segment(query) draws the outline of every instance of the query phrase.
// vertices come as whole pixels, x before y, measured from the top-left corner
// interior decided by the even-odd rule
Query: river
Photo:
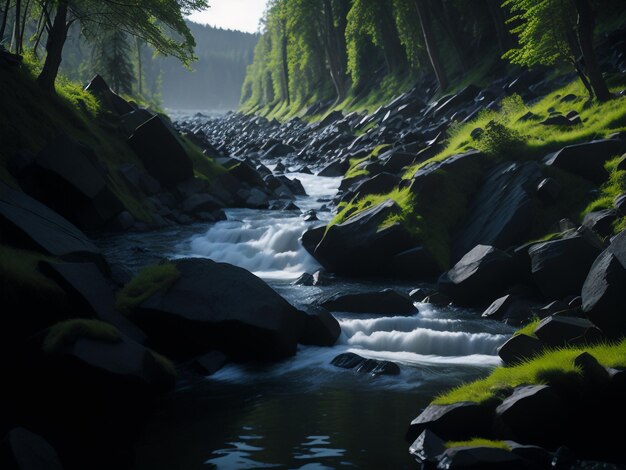
[[[275,364],[229,365],[205,380],[179,383],[176,391],[161,399],[136,450],[136,469],[239,469],[270,468],[315,470],[341,468],[415,468],[403,436],[410,421],[438,394],[465,381],[485,376],[499,361],[496,350],[514,330],[499,322],[481,319],[477,312],[448,307],[442,308],[427,304],[416,304],[418,314],[411,316],[360,315],[332,312],[341,324],[342,334],[334,348],[301,347],[294,358]],[[212,225],[200,224],[152,233],[109,236],[98,241],[105,255],[135,272],[142,266],[165,257],[205,257],[242,266],[262,278],[294,305],[302,307],[314,302],[319,296],[336,292],[377,290],[392,287],[408,292],[416,284],[403,284],[381,280],[364,282],[341,280],[327,287],[294,286],[291,282],[304,272],[312,273],[320,267],[300,245],[299,238],[308,226],[322,222],[305,222],[298,212],[232,209],[226,211],[227,220]],[[348,350],[366,357],[394,361],[400,365],[401,375],[372,377],[337,368],[329,364],[335,356]],[[302,210],[317,209],[335,195],[341,179],[299,174],[286,174],[301,180],[308,195],[295,201]],[[322,221],[332,218],[329,212],[318,212]]]

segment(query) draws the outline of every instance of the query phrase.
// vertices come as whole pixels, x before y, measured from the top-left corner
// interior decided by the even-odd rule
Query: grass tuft
[[[118,293],[116,306],[119,310],[126,313],[130,313],[139,305],[155,293],[159,291],[166,291],[180,278],[180,273],[174,264],[168,262],[153,266],[146,267],[136,276]]]
[[[538,316],[534,316],[532,320],[526,325],[520,329],[516,331],[513,335],[515,336],[520,335],[524,335],[536,338],[534,331],[537,327],[539,324],[541,320]]]
[[[432,403],[437,404],[450,404],[465,401],[483,403],[503,396],[508,391],[515,387],[522,385],[547,384],[553,381],[568,378],[575,380],[583,378],[581,370],[574,366],[574,359],[583,352],[587,352],[594,356],[604,367],[626,367],[626,338],[617,343],[608,343],[592,346],[550,349],[546,350],[538,356],[514,366],[496,368],[487,378],[459,386],[437,397]]]
[[[445,448],[470,447],[481,447],[498,448],[509,451],[511,450],[510,446],[503,441],[499,441],[486,439],[482,438],[475,438],[465,441],[449,441],[445,443]]]

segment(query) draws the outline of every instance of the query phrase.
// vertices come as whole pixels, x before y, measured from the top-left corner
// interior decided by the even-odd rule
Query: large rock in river
[[[247,360],[278,359],[294,355],[306,320],[304,314],[291,305],[259,278],[239,267],[206,259],[183,259],[173,262],[180,273],[180,278],[165,292],[157,292],[142,303],[134,314],[134,318],[148,335],[149,341],[159,349],[178,357],[184,357],[211,350],[221,350],[236,359]]]
[[[451,269],[440,277],[438,284],[438,290],[452,299],[455,303],[465,306],[478,306],[490,303],[501,291],[514,282],[517,276],[516,264],[510,255],[492,246],[478,245],[469,252]]]
[[[583,310],[591,321],[603,330],[605,334],[617,337],[621,335],[626,335],[626,314],[623,309],[626,304],[626,231],[623,231],[613,239],[609,247],[594,261],[582,287],[582,306]]]
[[[322,300],[319,304],[329,310],[343,312],[389,314],[403,315],[415,313],[416,309],[411,298],[392,289],[386,289],[379,292],[369,292],[346,294],[337,294]]]
[[[179,137],[173,129],[164,122],[163,118],[157,115],[138,127],[128,141],[130,145],[142,162],[149,174],[159,181],[163,186],[170,187],[193,177],[193,165]]]
[[[322,265],[327,271],[347,275],[360,276],[393,274],[393,256],[413,247],[411,237],[407,230],[401,224],[384,225],[388,218],[393,215],[399,213],[400,207],[392,200],[388,200],[382,203],[367,209],[349,218],[342,223],[328,227],[322,237],[322,229],[317,228],[310,237],[306,232],[303,236],[303,245]],[[314,241],[320,240],[314,247]]]

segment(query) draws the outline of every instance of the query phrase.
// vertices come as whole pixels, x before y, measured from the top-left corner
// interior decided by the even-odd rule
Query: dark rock
[[[622,216],[626,216],[626,194],[621,194],[615,198],[614,203],[615,210]]]
[[[84,312],[85,315],[91,313],[97,318],[115,326],[127,336],[140,343],[145,342],[145,336],[142,331],[129,321],[127,317],[118,312],[115,307],[115,293],[113,287],[103,275],[96,265],[89,263],[61,263],[43,262],[40,269],[58,283],[71,298],[78,311]]]
[[[308,314],[305,319],[304,326],[299,341],[301,344],[323,346],[331,347],[335,344],[341,333],[341,328],[339,322],[327,311],[322,310],[312,314]]]
[[[535,330],[535,334],[544,345],[548,346],[561,347],[568,344],[573,339],[583,336],[588,329],[594,326],[588,319],[580,318],[552,315],[541,321]]]
[[[451,299],[445,295],[438,292],[436,292],[429,295],[423,299],[423,303],[425,303],[443,307],[451,304]]]
[[[435,280],[441,273],[441,269],[438,262],[430,251],[422,246],[418,246],[401,252],[393,256],[392,261],[393,272],[395,276],[407,279],[418,279],[424,281]]]
[[[511,256],[500,250],[490,246],[478,245],[469,252],[449,271],[441,276],[438,282],[438,290],[451,298],[454,302],[464,306],[478,306],[489,302],[515,280],[515,271]]]
[[[251,166],[245,162],[238,162],[233,166],[228,168],[229,174],[237,180],[241,182],[246,183],[254,188],[263,187],[265,186],[265,182],[259,173]]]
[[[581,123],[580,118],[575,118],[571,119],[565,116],[561,115],[554,115],[547,118],[539,124],[547,125],[547,126],[551,125],[563,127],[570,127]]]
[[[62,470],[63,467],[55,449],[42,437],[29,431],[24,428],[14,428],[4,437],[4,442],[0,443],[0,464],[4,470]]]
[[[136,222],[133,216],[127,211],[124,211],[119,214],[107,225],[107,229],[113,231],[117,231],[124,232],[129,230]]]
[[[326,226],[320,226],[308,230],[304,232],[300,240],[304,248],[310,253],[314,253],[318,245],[322,240],[326,231]]]
[[[189,214],[197,214],[201,212],[212,212],[225,206],[221,202],[214,197],[208,194],[195,194],[190,196],[183,202],[182,207],[183,211]]]
[[[601,183],[607,179],[608,174],[604,167],[604,163],[612,157],[620,153],[620,141],[616,139],[606,139],[604,140],[598,140],[586,143],[568,146],[553,154],[549,155],[544,159],[544,164],[565,170],[594,182]]]
[[[518,455],[504,449],[484,446],[474,446],[472,447],[455,447],[446,449],[440,457],[438,468],[453,469],[491,470],[510,469],[527,469],[526,461]]]
[[[147,110],[143,109],[137,109],[139,110],[134,110],[121,116],[119,123],[120,128],[124,131],[127,138],[141,125],[156,115]]]
[[[59,213],[78,226],[84,229],[100,229],[124,209],[124,206],[107,185],[105,172],[99,167],[96,155],[90,148],[75,141],[63,133],[46,145],[33,161],[28,170],[22,173],[21,184],[29,194],[41,201],[45,201],[46,205]]]
[[[311,274],[307,273],[303,273],[299,278],[292,282],[293,285],[306,286],[314,286],[313,281],[314,283],[313,277]]]
[[[582,371],[584,381],[586,382],[587,386],[593,389],[593,393],[597,393],[608,388],[610,380],[609,372],[600,364],[594,356],[587,352],[583,352],[574,359],[574,365]]]
[[[128,186],[136,192],[142,192],[148,195],[154,195],[162,192],[161,184],[155,179],[142,170],[139,170],[134,164],[130,163],[121,165],[117,170],[124,179]]]
[[[498,354],[505,364],[509,365],[521,362],[523,360],[531,358],[540,352],[544,346],[539,339],[523,334],[518,334],[506,341],[498,350]]]
[[[562,189],[561,185],[553,178],[545,178],[541,180],[537,187],[536,193],[540,200],[546,205],[553,204],[557,201]]]
[[[594,261],[582,287],[582,308],[588,318],[608,335],[616,337],[626,334],[626,317],[623,313],[623,307],[626,302],[626,292],[624,288],[626,284],[626,232],[622,232],[613,239],[609,247]]]
[[[419,436],[411,445],[408,452],[414,456],[418,463],[423,464],[429,462],[434,464],[438,461],[438,457],[446,450],[445,442],[434,433],[428,430],[424,430]]]
[[[134,315],[135,320],[147,333],[151,343],[168,354],[180,357],[198,354],[209,349],[222,351],[235,359],[244,360],[280,359],[295,354],[305,315],[297,310],[260,279],[243,269],[224,263],[216,263],[207,259],[183,259],[174,262],[181,276],[167,292],[157,292],[141,304]]]
[[[204,376],[210,376],[217,372],[229,362],[228,356],[220,351],[212,351],[195,358],[193,361],[193,367],[198,373]]]
[[[394,314],[401,315],[414,314],[416,310],[412,300],[407,296],[399,293],[392,289],[386,289],[379,292],[374,292],[347,294],[337,294],[320,301],[320,305],[331,311],[362,313]]]
[[[396,254],[412,247],[412,237],[405,228],[398,223],[382,228],[383,224],[390,216],[399,212],[400,208],[394,201],[389,200],[352,216],[342,223],[330,226],[321,240],[311,251],[311,246],[303,240],[303,245],[318,261],[327,271],[342,274],[360,276],[374,275],[378,276],[393,272],[390,260]]]
[[[0,229],[3,241],[14,246],[40,250],[47,254],[69,261],[88,261],[96,263],[98,267],[106,272],[108,268],[104,259],[95,245],[77,228],[58,214],[25,194],[14,190],[0,182]]]
[[[383,171],[393,173],[399,173],[405,168],[413,164],[416,160],[415,154],[402,152],[395,149],[388,151],[379,156],[379,160],[383,161]]]
[[[336,177],[343,176],[349,168],[350,164],[348,160],[335,160],[323,168],[318,174],[318,176],[329,177]]]
[[[603,237],[610,237],[613,233],[613,223],[617,220],[618,216],[616,210],[603,210],[591,212],[586,214],[583,220],[583,225],[590,228]]]
[[[551,469],[552,454],[542,447],[533,445],[523,445],[514,441],[506,440],[505,443],[510,449],[512,453],[519,456],[527,462],[527,468],[540,469]]]
[[[485,406],[472,402],[460,402],[448,405],[430,405],[417,417],[412,421],[405,437],[407,442],[413,443],[424,430],[428,429],[447,441],[453,440],[458,441],[467,440],[475,436],[482,436],[489,435],[491,428],[491,411]]]
[[[561,439],[564,423],[564,408],[561,399],[552,387],[546,385],[518,386],[510,396],[503,401],[496,409],[496,419],[502,426],[500,433],[503,437],[512,439],[523,444],[538,444],[545,447],[552,447]]]
[[[304,215],[304,221],[307,222],[312,222],[317,221],[319,220],[315,211],[313,210],[308,210]]]
[[[293,153],[297,150],[293,147],[282,143],[277,143],[267,150],[267,152],[261,157],[264,159],[270,159],[274,158],[283,157],[291,153]],[[284,171],[284,165],[280,171]]]
[[[357,184],[357,185],[352,192],[355,194],[359,194],[360,197],[371,194],[384,194],[388,193],[397,186],[400,181],[400,177],[387,173],[380,173],[375,176],[367,179]]]
[[[334,276],[330,275],[324,271],[318,269],[313,275],[313,286],[326,286],[331,285],[334,281]]]
[[[436,290],[428,288],[418,288],[411,291],[410,290],[409,297],[415,302],[423,302],[425,298],[436,293]]]
[[[331,362],[331,364],[337,367],[345,369],[353,369],[359,373],[369,373],[375,376],[380,375],[400,375],[400,369],[398,365],[392,362],[370,359],[366,359],[354,353],[343,353],[334,358]]]
[[[537,186],[537,181],[542,177],[539,167],[534,161],[524,163],[505,163],[494,168],[482,184],[481,188],[471,204],[468,213],[469,222],[460,233],[454,245],[455,260],[477,245],[490,245],[500,249],[504,249],[527,240],[532,226],[535,210],[533,194],[528,192]]]
[[[114,92],[100,75],[95,75],[90,82],[85,88],[85,90],[95,95],[103,106],[109,111],[120,116],[134,111],[134,108],[125,100]]]
[[[600,252],[597,246],[589,241],[586,236],[575,236],[569,238],[541,243],[532,246],[529,250],[531,261],[533,278],[538,288],[547,299],[561,299],[568,295],[578,295],[580,292],[590,267]]]
[[[480,315],[484,318],[488,318],[497,320],[501,320],[504,316],[508,309],[512,306],[516,299],[513,295],[507,295],[498,299],[497,299]]]
[[[193,177],[193,165],[179,137],[171,127],[164,122],[163,118],[157,115],[140,126],[127,141],[139,158],[150,175],[154,177],[161,184],[166,187],[170,187]]]

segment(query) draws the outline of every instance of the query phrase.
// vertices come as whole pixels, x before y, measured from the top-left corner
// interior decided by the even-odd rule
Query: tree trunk
[[[21,0],[16,0],[15,9],[15,15],[14,22],[13,33],[10,50],[18,54],[20,53],[19,48],[20,29],[21,11]]]
[[[138,63],[138,92],[140,97],[144,96],[143,95],[143,73],[142,64],[142,45],[141,41],[138,37],[136,40],[137,49]]]
[[[0,26],[0,42],[2,42],[6,28],[7,21],[8,17],[8,13],[10,8],[11,0],[7,0],[5,6],[5,8],[3,14],[2,22]]]
[[[45,30],[45,18],[44,20],[45,12],[45,8],[47,8],[46,4],[42,5],[42,10],[39,17],[38,22],[36,34],[36,38],[35,42],[33,46],[33,52],[35,57],[38,57],[38,50],[41,39]]]
[[[466,48],[463,40],[458,33],[460,31],[458,22],[454,25],[449,9],[448,2],[442,2],[440,0],[430,3],[430,5],[437,9],[433,12],[438,18],[454,50],[463,73],[467,72],[471,67],[467,57],[467,48]]]
[[[62,52],[66,40],[69,27],[67,22],[68,10],[68,5],[67,0],[61,0],[58,5],[55,17],[52,26],[49,31],[46,46],[47,55],[41,72],[37,79],[39,86],[46,92],[51,93],[55,92],[55,83],[62,60]]]
[[[435,37],[430,16],[429,8],[425,1],[426,0],[415,0],[415,3],[420,23],[422,30],[427,51],[441,91],[445,91],[448,87],[449,83],[445,71],[441,62],[437,41]]]
[[[600,101],[607,101],[611,99],[611,95],[602,75],[595,53],[593,45],[593,35],[595,23],[594,15],[589,0],[574,0],[578,15],[577,29],[580,48],[582,52],[588,77],[596,97]]]
[[[19,47],[20,53],[24,52],[23,51],[24,35],[26,23],[27,18],[30,6],[30,1],[32,0],[27,0],[25,5],[23,15],[22,13],[22,18],[20,30]]]
[[[284,21],[283,25],[282,36],[281,40],[282,62],[282,70],[284,90],[284,97],[287,101],[287,105],[291,104],[290,100],[289,79],[288,59],[287,40],[288,40],[287,36],[286,25]]]
[[[487,3],[498,41],[498,45],[502,55],[508,51],[512,46],[511,37],[506,25],[504,13],[501,0],[487,0]]]
[[[389,8],[382,6],[380,11],[378,20],[381,28],[382,44],[383,53],[389,74],[393,74],[402,70],[406,65],[406,56],[404,55],[402,46],[399,39],[395,25],[395,21]]]
[[[324,14],[325,18],[324,33],[324,40],[329,70],[336,93],[336,99],[338,103],[343,100],[347,91],[345,69],[344,65],[341,61],[341,56],[339,50],[340,46],[335,26],[333,20],[334,15],[331,0],[324,0]]]

